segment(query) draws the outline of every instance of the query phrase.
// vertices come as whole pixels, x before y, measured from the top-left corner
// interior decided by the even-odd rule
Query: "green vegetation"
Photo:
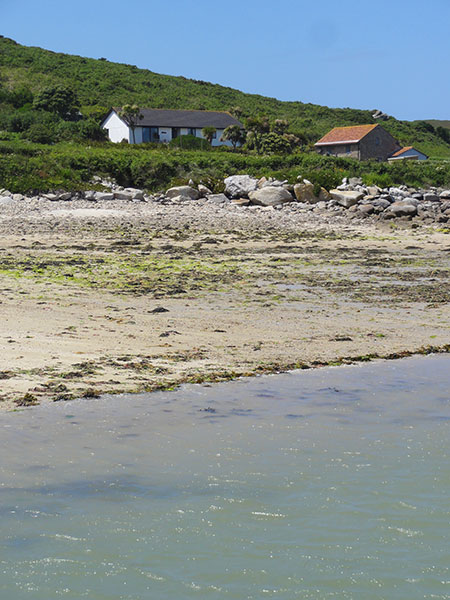
[[[446,129],[450,129],[450,120],[439,120],[429,119],[431,120],[427,120],[426,122],[436,128],[440,126],[446,128]]]
[[[55,189],[92,189],[92,176],[97,175],[113,177],[120,185],[137,187],[153,191],[185,183],[192,178],[196,183],[203,182],[216,191],[223,191],[223,178],[231,174],[248,173],[254,176],[274,176],[295,183],[299,176],[329,189],[339,184],[344,176],[361,176],[365,183],[385,186],[403,183],[413,186],[437,185],[448,186],[450,182],[450,162],[398,161],[394,163],[362,162],[351,159],[323,156],[313,153],[299,152],[287,155],[258,155],[235,152],[231,149],[188,150],[150,144],[128,145],[115,145],[111,143],[93,143],[88,146],[69,142],[51,145],[27,142],[16,137],[15,139],[0,141],[0,186],[15,192],[43,192]]]
[[[422,121],[411,123],[390,118],[382,124],[403,144],[415,146],[434,159],[424,164],[359,162],[349,159],[317,156],[312,150],[312,143],[332,127],[373,122],[370,110],[335,109],[297,102],[283,102],[201,81],[163,75],[133,66],[51,52],[43,49],[22,46],[11,40],[0,36],[0,186],[15,192],[41,192],[53,189],[87,189],[94,175],[112,176],[118,183],[155,190],[188,180],[205,181],[217,191],[221,190],[223,176],[245,172],[258,176],[275,176],[295,182],[299,175],[328,188],[338,185],[343,176],[362,176],[366,183],[385,185],[405,183],[412,185],[450,185],[450,142],[447,129]],[[129,122],[137,124],[137,107],[227,110],[246,123],[249,134],[246,149],[210,148],[206,142],[190,136],[181,136],[169,144],[114,145],[106,141],[99,124],[111,106],[121,106]],[[234,146],[239,142],[236,131],[227,131],[226,136]]]
[[[143,118],[140,112],[139,106],[135,104],[131,105],[126,103],[118,112],[119,116],[123,119],[128,123],[132,133],[131,140],[132,143],[135,143],[135,130],[138,124],[139,124],[139,120]]]
[[[234,150],[236,150],[237,145],[245,143],[245,138],[244,134],[239,125],[231,125],[226,128],[223,132],[221,139],[221,141],[230,141],[232,144]]]
[[[45,88],[61,85],[75,90],[82,114],[87,117],[100,119],[111,106],[122,106],[126,104],[136,104],[141,107],[219,110],[229,110],[239,119],[267,115],[270,120],[285,119],[289,122],[289,131],[311,142],[315,141],[334,126],[373,123],[372,110],[336,109],[299,102],[283,102],[276,99],[247,93],[203,81],[158,74],[132,65],[113,63],[103,59],[95,59],[57,53],[38,48],[22,46],[7,38],[0,37],[0,83],[4,87],[0,94],[0,113],[4,108],[2,104],[2,94],[12,94],[16,106],[24,107],[33,100],[30,94],[36,96]],[[450,157],[450,145],[430,130],[424,130],[419,124],[424,122],[413,123],[390,118],[382,125],[405,145],[413,145],[433,157]]]
[[[207,126],[202,128],[202,135],[207,141],[209,145],[211,145],[213,139],[217,132],[216,128],[212,126]]]

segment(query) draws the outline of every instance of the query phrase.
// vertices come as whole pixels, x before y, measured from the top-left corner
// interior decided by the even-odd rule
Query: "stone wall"
[[[350,145],[342,144],[337,144],[319,148],[318,151],[321,154],[326,155],[330,155],[349,158],[359,159],[359,144],[348,144]],[[350,152],[348,152],[348,146],[350,146]]]
[[[385,161],[394,152],[400,148],[400,146],[395,139],[385,130],[381,127],[376,127],[363,138],[360,142],[360,160],[376,159],[378,160]]]

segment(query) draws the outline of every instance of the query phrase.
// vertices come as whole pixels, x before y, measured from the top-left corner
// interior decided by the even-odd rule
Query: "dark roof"
[[[143,118],[138,120],[137,126],[183,127],[196,128],[202,128],[206,126],[210,126],[221,129],[233,125],[238,125],[243,128],[241,123],[227,112],[221,112],[201,110],[180,110],[158,109],[141,109],[140,113]]]

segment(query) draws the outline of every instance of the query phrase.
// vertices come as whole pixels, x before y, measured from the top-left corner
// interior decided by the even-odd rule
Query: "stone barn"
[[[333,129],[318,141],[315,145],[317,152],[321,154],[328,155],[354,158],[361,160],[366,160],[373,159],[381,161],[385,161],[397,151],[401,148],[397,140],[379,124],[363,125],[341,127],[337,127]]]

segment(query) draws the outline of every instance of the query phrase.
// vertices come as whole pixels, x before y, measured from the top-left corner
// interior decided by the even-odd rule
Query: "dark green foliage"
[[[437,128],[439,126],[441,126],[445,128],[450,129],[450,120],[437,120],[431,119],[433,120],[427,120],[426,122],[433,126],[435,128]]]
[[[237,125],[231,125],[224,129],[221,139],[221,141],[230,141],[232,144],[234,149],[236,149],[237,145],[244,143],[245,139],[245,135],[241,128]]]
[[[81,111],[82,115],[86,118],[91,118],[95,120],[99,123],[103,122],[103,121],[108,115],[110,109],[104,106],[95,105],[93,106],[82,106]]]
[[[0,111],[0,128],[11,132],[18,133],[22,132],[29,128],[35,121],[35,117],[32,111],[24,111],[20,112],[11,109]]]
[[[63,85],[53,85],[44,88],[36,94],[33,104],[33,108],[50,112],[56,114],[62,118],[74,118],[79,107],[79,104],[76,92],[72,89]]]
[[[108,138],[107,131],[101,128],[101,126],[98,120],[93,118],[89,118],[84,120],[77,122],[77,126],[80,138],[84,140],[99,141],[106,141]]]
[[[269,132],[271,133],[263,134],[261,137],[260,149],[263,154],[286,154],[290,153],[292,149],[291,145],[287,139],[281,135],[274,132]]]
[[[112,176],[120,185],[138,187],[155,191],[175,184],[186,183],[191,178],[195,181],[209,181],[214,190],[219,190],[225,176],[240,173],[248,173],[254,176],[274,176],[295,183],[298,176],[329,189],[339,184],[344,176],[361,176],[366,184],[375,183],[382,186],[405,184],[416,186],[431,185],[450,186],[450,164],[445,162],[399,161],[393,163],[361,162],[351,159],[321,156],[313,153],[259,156],[213,149],[206,151],[163,148],[149,149],[144,145],[116,145],[109,143],[78,145],[72,142],[49,145],[34,144],[26,141],[0,141],[0,186],[15,192],[46,191],[53,189],[89,189],[92,185],[91,180],[94,175]]]
[[[247,139],[248,147],[250,148],[254,148],[259,155],[261,151],[262,136],[270,131],[270,126],[269,119],[267,115],[260,115],[256,117],[250,117],[245,120],[245,128],[248,133]]]
[[[25,137],[32,142],[38,143],[45,144],[53,143],[56,138],[56,134],[54,128],[45,125],[41,123],[34,123],[27,129]]]
[[[27,105],[30,106],[33,102],[33,95],[29,87],[23,85],[18,87],[11,90],[9,90],[0,86],[0,103],[4,103],[12,105],[15,108],[20,108]]]
[[[215,134],[216,134],[216,128],[212,126],[207,126],[202,128],[202,134],[209,144],[211,145],[213,139]]]
[[[436,133],[442,140],[448,144],[450,144],[450,130],[441,126],[439,126],[435,129]]]
[[[273,124],[272,126],[272,130],[275,134],[281,135],[285,134],[288,130],[289,126],[289,122],[285,119],[276,119]]]
[[[435,131],[433,125],[428,122],[424,121],[418,121],[414,123],[415,126],[419,131],[426,132],[434,133]]]

